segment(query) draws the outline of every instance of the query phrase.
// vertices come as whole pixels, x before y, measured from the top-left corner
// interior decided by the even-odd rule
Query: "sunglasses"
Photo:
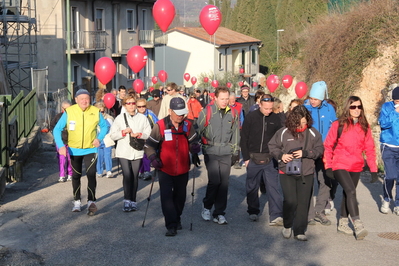
[[[129,105],[136,105],[136,103],[134,102],[127,102],[124,104]]]
[[[274,98],[265,98],[261,99],[261,101],[266,102],[274,102]]]
[[[363,109],[362,105],[352,105],[354,106],[349,106],[349,109],[354,110],[357,108],[357,109],[362,110]]]
[[[146,108],[146,106],[137,106],[137,108]]]

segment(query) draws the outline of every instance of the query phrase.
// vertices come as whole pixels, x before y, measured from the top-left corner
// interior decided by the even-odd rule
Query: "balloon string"
[[[164,47],[163,51],[164,49],[163,58],[163,70],[166,71],[165,68],[166,61],[165,57],[166,51],[166,45],[165,43],[163,47]],[[163,41],[165,41],[165,32],[163,32]],[[166,80],[163,82],[163,86],[165,86],[165,82]]]
[[[214,80],[216,80],[216,67],[215,56],[216,52],[215,54],[216,49],[215,42],[216,38],[216,34],[213,35],[214,39],[214,43],[213,41],[214,49]]]

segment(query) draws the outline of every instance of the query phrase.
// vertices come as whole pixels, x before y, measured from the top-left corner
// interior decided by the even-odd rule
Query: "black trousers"
[[[95,193],[96,189],[96,173],[97,153],[87,154],[88,155],[78,156],[70,155],[71,163],[73,170],[72,181],[74,200],[81,200],[81,178],[82,174],[83,162],[84,162],[86,169],[86,173],[88,181],[88,185],[87,189],[88,193],[88,200],[92,201],[96,201]]]
[[[180,221],[180,217],[183,211],[186,199],[186,189],[189,175],[188,172],[184,174],[176,176],[172,176],[165,173],[161,171],[158,171],[158,176],[160,188],[160,194],[162,211],[165,219],[165,225],[167,229],[176,228]]]
[[[349,172],[345,170],[334,170],[334,176],[343,189],[343,195],[341,205],[341,217],[347,218],[350,213],[352,220],[359,219],[359,211],[357,199],[356,194],[356,188],[358,184],[360,176],[360,172]]]
[[[213,204],[215,208],[213,212],[213,217],[217,217],[219,215],[224,215],[227,204],[228,191],[229,179],[231,168],[231,155],[225,155],[221,156],[204,154],[204,159],[208,174],[208,183],[205,197],[203,200],[204,207],[207,209],[212,209]]]
[[[142,160],[141,159],[137,160],[128,160],[123,158],[119,158],[121,165],[123,177],[124,199],[126,200],[130,200],[136,202],[136,198],[138,186],[138,174],[140,166]]]
[[[285,228],[292,228],[295,236],[300,234],[304,234],[307,228],[308,222],[307,218],[308,214],[310,201],[312,193],[313,185],[313,174],[304,176],[305,185],[300,176],[289,176],[285,174],[280,174],[280,181],[283,193],[284,200],[283,201],[283,220]]]

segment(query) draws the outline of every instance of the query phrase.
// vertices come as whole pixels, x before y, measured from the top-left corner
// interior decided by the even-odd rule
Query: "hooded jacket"
[[[335,110],[333,106],[328,103],[324,100],[322,102],[320,106],[316,107],[312,107],[309,100],[306,100],[304,104],[304,105],[308,110],[311,114],[313,120],[313,124],[312,127],[319,131],[319,132],[322,136],[322,140],[324,141],[327,135],[332,123],[337,119]]]
[[[314,161],[322,156],[324,149],[322,141],[321,134],[316,130],[312,127],[307,129],[303,132],[299,133],[299,137],[295,139],[289,130],[285,127],[278,130],[272,138],[268,144],[270,152],[273,156],[278,162],[280,171],[286,173],[286,165],[281,159],[283,154],[287,154],[289,150],[297,148],[301,146],[304,153],[302,160],[302,175],[310,175],[314,173],[315,169],[315,165]],[[305,136],[308,138],[307,143],[305,148]]]
[[[380,142],[386,144],[390,145],[399,146],[399,113],[395,109],[393,101],[383,103],[381,110],[379,118],[379,122],[381,129]]]
[[[346,125],[343,127],[341,135],[337,141],[339,121],[334,121],[330,130],[324,143],[325,150],[323,159],[326,169],[331,168],[334,170],[346,170],[350,172],[360,172],[363,170],[364,164],[363,152],[366,151],[367,163],[371,172],[377,172],[376,155],[375,146],[370,127],[368,129],[366,135],[359,124],[351,124],[348,128]]]

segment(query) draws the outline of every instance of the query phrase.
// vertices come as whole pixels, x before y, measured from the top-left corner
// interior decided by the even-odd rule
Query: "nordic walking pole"
[[[157,171],[159,170],[155,170],[155,174],[153,178],[152,176],[152,181],[150,189],[149,195],[147,199],[147,205],[144,218],[142,225],[142,227],[144,227],[147,213],[149,205],[151,198],[152,191],[155,179],[157,175]]]
[[[195,183],[195,175],[196,167],[194,164],[194,167],[192,171],[193,175],[192,177],[193,181],[192,191],[191,196],[192,194],[192,201],[191,216],[190,231],[192,231],[193,223],[194,207],[194,199]]]

